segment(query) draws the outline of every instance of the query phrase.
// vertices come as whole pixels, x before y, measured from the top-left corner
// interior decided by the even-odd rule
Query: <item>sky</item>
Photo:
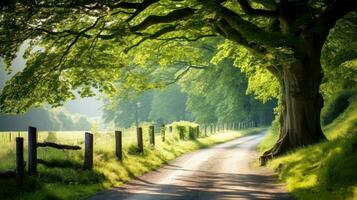
[[[66,110],[73,114],[80,114],[85,115],[90,118],[98,118],[102,116],[101,107],[103,102],[96,97],[84,98],[77,97],[77,99],[66,102],[64,106]],[[24,68],[26,63],[22,56],[26,47],[26,43],[22,45],[18,53],[17,52],[17,57],[12,63],[12,73],[8,75],[4,68],[4,64],[2,60],[0,58],[0,91],[1,91],[5,84],[7,80],[8,80],[18,72],[19,72]]]

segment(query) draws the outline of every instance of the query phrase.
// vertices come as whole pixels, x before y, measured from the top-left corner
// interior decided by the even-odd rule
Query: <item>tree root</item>
[[[285,153],[285,152],[289,150],[289,147],[287,137],[286,139],[287,133],[281,133],[279,138],[278,140],[272,148],[264,152],[262,156],[260,156],[259,161],[260,159],[260,164],[261,166],[265,166],[269,160],[270,160]]]

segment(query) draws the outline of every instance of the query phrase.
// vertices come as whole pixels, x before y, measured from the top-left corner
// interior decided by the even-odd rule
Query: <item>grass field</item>
[[[136,138],[135,129],[127,130],[123,131],[123,153],[124,161],[120,162],[115,158],[114,139],[114,132],[94,133],[94,170],[90,171],[82,170],[83,158],[83,151],[69,151],[57,150],[49,148],[40,148],[38,151],[38,157],[44,160],[58,163],[62,167],[48,167],[38,164],[38,175],[34,177],[28,177],[25,181],[23,188],[16,188],[14,179],[6,179],[0,180],[0,199],[83,199],[103,189],[118,186],[135,177],[157,168],[184,153],[233,139],[243,135],[263,130],[261,129],[250,129],[242,131],[232,131],[224,133],[214,134],[194,140],[178,140],[177,130],[170,133],[166,130],[166,142],[162,142],[160,134],[156,134],[156,143],[155,148],[149,145],[148,127],[143,127],[145,150],[143,155],[137,154],[135,150]],[[84,132],[59,132],[55,133],[39,132],[39,141],[54,141],[58,143],[70,144],[83,146]],[[0,153],[0,171],[7,169],[14,168],[15,159],[14,152],[14,138],[9,143],[8,133],[0,133],[0,144],[2,147]],[[187,122],[180,122],[182,126],[195,125]],[[27,151],[25,146],[25,161]],[[13,132],[14,136],[18,134]]]
[[[267,166],[273,169],[278,169],[280,179],[287,184],[287,188],[296,199],[333,200],[357,199],[357,108],[357,102],[355,98],[349,108],[330,124],[324,128],[324,132],[329,141],[324,142],[294,151],[285,156],[278,158],[270,162]],[[260,145],[258,150],[263,151],[270,147],[277,138],[276,127],[273,127],[270,131],[270,133]]]

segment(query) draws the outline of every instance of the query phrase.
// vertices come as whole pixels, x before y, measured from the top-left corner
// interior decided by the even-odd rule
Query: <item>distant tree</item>
[[[81,116],[76,120],[75,120],[74,124],[75,130],[90,130],[91,126],[91,124],[86,117],[82,116]]]
[[[186,76],[179,82],[183,86],[183,90],[188,93],[188,100],[187,102],[188,110],[191,111],[197,122],[206,124],[218,122],[221,123],[227,123],[249,121],[253,121],[259,124],[266,124],[270,123],[273,115],[273,111],[274,103],[266,105],[257,100],[251,95],[246,95],[246,92],[248,83],[247,79],[240,69],[234,66],[231,59],[226,59],[216,64],[212,65],[206,68],[206,69],[193,71]],[[261,120],[261,118],[266,118],[266,120]]]
[[[151,111],[149,117],[150,120],[163,123],[170,123],[174,121],[180,120],[184,120],[189,119],[190,115],[186,110],[186,106],[187,94],[181,92],[180,87],[176,84],[168,86],[165,90],[158,90],[153,93],[153,99],[151,107]]]
[[[75,128],[75,126],[71,116],[64,112],[60,112],[56,114],[56,117],[60,123],[60,130],[64,130],[65,131],[70,130],[74,130]]]
[[[114,121],[115,125],[121,127],[127,128],[131,126],[135,125],[136,121],[140,122],[143,121],[148,121],[149,117],[149,114],[151,110],[152,98],[152,92],[150,91],[148,92],[144,92],[143,94],[129,98],[125,96],[116,96],[109,100],[107,100],[103,109],[104,113],[103,116],[106,123]]]
[[[54,129],[54,120],[51,115],[46,109],[40,108],[30,109],[27,113],[19,115],[0,115],[0,131],[22,131],[27,130],[28,126],[32,126],[37,128],[40,130],[47,130],[49,131]]]

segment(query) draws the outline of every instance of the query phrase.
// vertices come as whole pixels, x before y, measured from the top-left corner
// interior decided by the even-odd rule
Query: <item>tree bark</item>
[[[280,132],[279,138],[273,148],[265,152],[261,157],[261,164],[265,165],[266,161],[276,156],[283,154],[292,149],[313,144],[325,139],[320,123],[320,113],[323,106],[323,99],[319,91],[320,84],[323,76],[320,61],[320,54],[321,50],[320,46],[315,44],[311,37],[306,37],[303,41],[299,42],[295,50],[293,62],[287,66],[283,67],[280,74],[282,82],[282,92],[281,103],[279,112]]]

